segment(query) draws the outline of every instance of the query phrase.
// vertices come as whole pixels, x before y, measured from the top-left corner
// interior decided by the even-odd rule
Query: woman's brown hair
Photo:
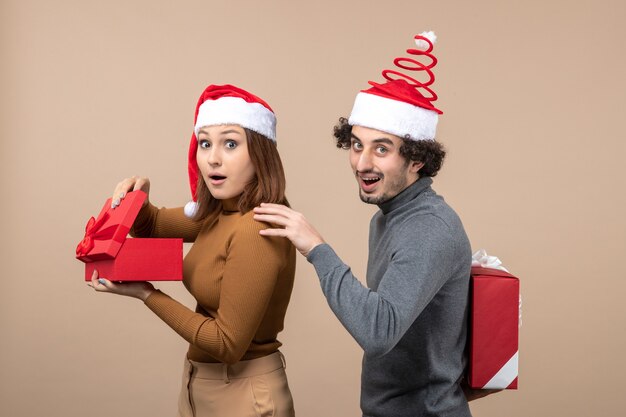
[[[238,202],[238,208],[241,213],[245,213],[264,202],[289,205],[288,201],[285,195],[286,183],[283,166],[275,142],[254,131],[245,128],[248,152],[255,171],[254,177],[244,188]],[[196,221],[201,221],[214,214],[218,213],[221,207],[221,202],[210,194],[202,176],[198,176],[197,193],[198,210],[192,218]]]

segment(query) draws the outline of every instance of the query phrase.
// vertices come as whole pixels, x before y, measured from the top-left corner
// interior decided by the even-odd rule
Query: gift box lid
[[[112,259],[116,257],[124,242],[147,196],[143,191],[139,190],[128,193],[121,201],[120,205],[115,208],[111,208],[112,199],[108,198],[97,218],[91,217],[88,222],[85,229],[85,235],[76,248],[76,258],[85,262],[89,262],[107,259]]]

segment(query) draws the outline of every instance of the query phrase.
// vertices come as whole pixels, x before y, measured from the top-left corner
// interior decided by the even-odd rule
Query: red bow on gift
[[[103,230],[100,230],[103,225],[110,217],[108,212],[106,212],[96,220],[92,216],[88,222],[85,229],[85,235],[81,242],[78,245],[76,249],[76,256],[78,257],[85,256],[93,249],[95,240],[104,240],[111,239],[115,231],[115,227],[110,227]]]

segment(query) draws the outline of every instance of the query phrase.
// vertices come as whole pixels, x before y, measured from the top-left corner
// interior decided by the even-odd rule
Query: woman
[[[287,239],[260,236],[259,231],[268,226],[253,219],[252,208],[266,201],[286,204],[284,171],[275,144],[275,116],[269,105],[259,98],[237,87],[211,85],[203,92],[196,108],[195,127],[189,150],[189,177],[194,201],[178,209],[157,208],[146,201],[135,222],[131,234],[140,237],[180,238],[194,243],[184,260],[184,284],[198,302],[194,312],[147,283],[114,283],[94,274],[90,284],[95,290],[134,297],[142,300],[158,316],[190,344],[185,363],[179,406],[179,416],[222,416],[235,417],[252,415],[294,416],[293,404],[284,369],[284,358],[278,349],[281,344],[276,337],[283,327],[284,317],[292,289],[295,270],[295,250]],[[120,182],[114,191],[113,206],[117,206],[127,192],[140,189],[149,194],[150,183],[147,178],[131,177]]]

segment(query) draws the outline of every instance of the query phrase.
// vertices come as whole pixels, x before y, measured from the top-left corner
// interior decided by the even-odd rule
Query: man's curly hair
[[[435,177],[440,169],[441,169],[446,152],[442,144],[438,142],[429,140],[423,140],[415,141],[405,137],[400,148],[400,154],[408,161],[422,162],[424,165],[419,172],[420,177]],[[334,127],[334,136],[336,139],[337,148],[350,149],[351,145],[351,135],[352,127],[346,118],[341,117],[338,122]]]

